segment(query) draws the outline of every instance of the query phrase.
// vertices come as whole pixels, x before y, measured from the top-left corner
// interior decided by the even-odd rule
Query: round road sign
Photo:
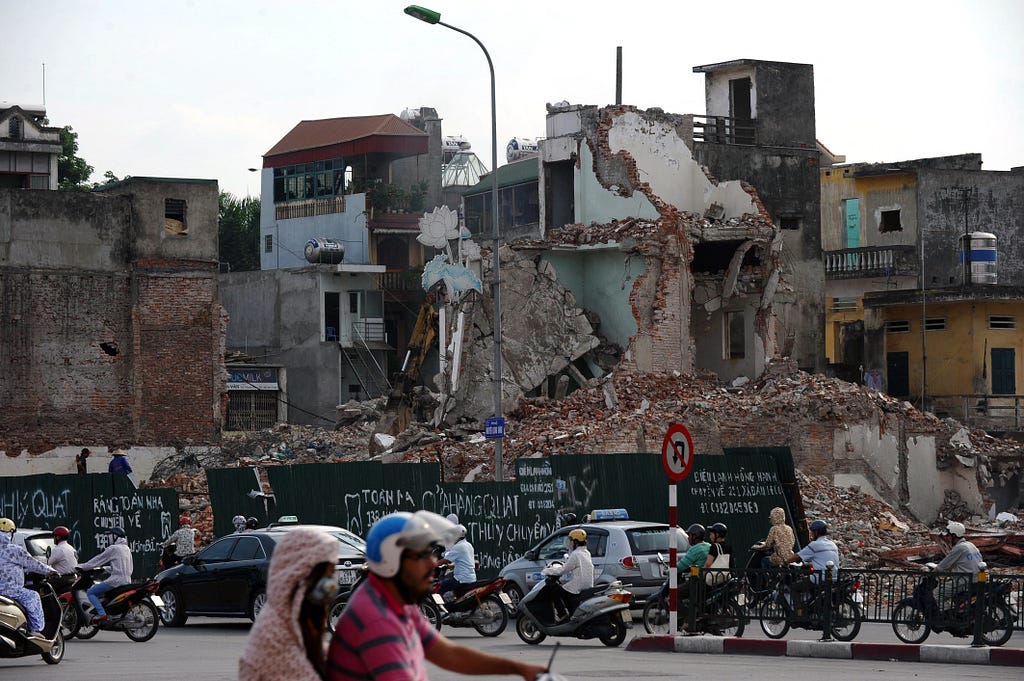
[[[669,479],[674,482],[678,482],[686,478],[690,473],[693,462],[693,444],[691,436],[687,428],[680,424],[671,424],[664,438],[662,450],[662,462]]]

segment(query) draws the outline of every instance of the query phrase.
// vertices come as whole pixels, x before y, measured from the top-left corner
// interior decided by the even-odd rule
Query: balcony
[[[756,122],[749,119],[745,120],[721,116],[699,115],[693,115],[694,141],[723,144],[753,145],[757,143]]]
[[[919,261],[915,246],[868,247],[845,249],[824,252],[824,258],[826,279],[849,279],[902,276],[916,276],[919,272]]]

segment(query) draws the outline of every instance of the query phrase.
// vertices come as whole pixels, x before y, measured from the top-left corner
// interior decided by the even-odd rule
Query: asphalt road
[[[949,679],[1013,679],[1018,671],[1008,667],[774,657],[625,652],[624,647],[608,648],[598,642],[564,639],[554,662],[554,670],[571,679],[627,678],[633,680],[676,678],[699,678],[719,681],[761,679],[805,679],[809,681],[860,681],[922,678],[934,681]],[[162,628],[150,642],[136,644],[123,635],[105,631],[89,641],[70,640],[64,661],[56,666],[47,665],[38,657],[0,660],[0,678],[20,681],[65,679],[79,681],[135,680],[174,681],[189,679],[224,681],[237,678],[237,660],[243,648],[249,628],[248,621],[190,617],[188,626],[176,629]],[[468,629],[444,629],[444,633],[459,642],[502,655],[545,663],[553,651],[552,638],[535,647],[521,643],[511,626],[502,636],[488,640]],[[894,642],[889,625],[866,625],[857,641]],[[447,681],[466,677],[432,667],[429,674],[432,681]],[[1017,632],[1009,645],[1024,646],[1024,634]],[[930,642],[968,644],[962,640],[938,637]],[[788,638],[818,638],[815,632],[798,632]],[[634,628],[630,635],[643,634],[642,628]],[[756,624],[752,636],[761,634]],[[479,677],[493,679],[514,677]]]

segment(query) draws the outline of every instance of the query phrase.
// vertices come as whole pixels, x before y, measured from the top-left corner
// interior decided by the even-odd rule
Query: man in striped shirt
[[[400,512],[387,515],[372,526],[367,538],[367,558],[370,574],[352,597],[337,625],[328,652],[328,681],[427,681],[425,659],[449,671],[478,675],[517,674],[527,681],[546,671],[544,666],[497,656],[454,643],[435,631],[421,614],[417,602],[432,591],[434,570],[437,563],[432,547],[456,531],[456,525],[438,515],[423,510],[413,514]]]

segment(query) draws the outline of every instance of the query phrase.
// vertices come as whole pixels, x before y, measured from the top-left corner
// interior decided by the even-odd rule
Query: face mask
[[[307,594],[305,598],[308,602],[318,605],[325,605],[331,601],[338,589],[338,584],[332,573],[331,575],[321,578],[311,590]]]

